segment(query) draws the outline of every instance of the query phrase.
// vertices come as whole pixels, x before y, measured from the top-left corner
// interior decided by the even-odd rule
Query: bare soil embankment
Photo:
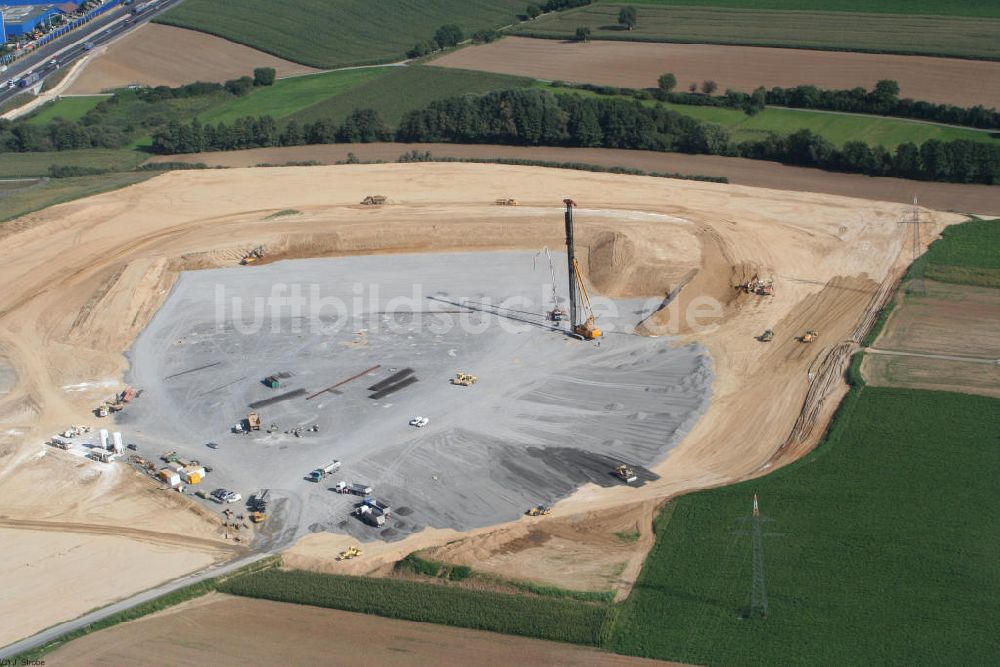
[[[822,88],[872,88],[879,79],[892,79],[898,81],[903,97],[962,106],[1000,107],[1000,62],[928,57],[703,44],[667,44],[601,41],[581,43],[542,39],[509,37],[491,44],[464,48],[434,60],[433,65],[533,77],[540,79],[629,87],[655,87],[659,76],[670,71],[677,77],[679,89],[684,90],[690,82],[716,81],[721,92],[729,88],[749,92],[760,85],[768,88],[812,84]]]
[[[938,183],[830,172],[817,169],[788,166],[773,162],[715,156],[617,149],[501,146],[495,145],[374,143],[320,145],[202,153],[154,157],[149,162],[205,163],[210,166],[239,167],[309,161],[330,164],[346,160],[351,152],[362,161],[395,161],[403,154],[412,150],[431,152],[436,157],[491,159],[498,158],[561,162],[576,162],[611,167],[636,168],[644,171],[727,177],[732,184],[801,192],[812,192],[900,203],[911,203],[916,194],[921,204],[933,209],[978,213],[985,216],[1000,215],[1000,188],[994,186],[950,183]]]

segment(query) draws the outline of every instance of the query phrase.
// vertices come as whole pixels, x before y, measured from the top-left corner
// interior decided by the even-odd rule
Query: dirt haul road
[[[652,178],[509,166],[456,164],[390,164],[169,173],[130,188],[54,207],[30,216],[20,230],[4,239],[6,261],[0,268],[0,352],[17,380],[0,398],[1,442],[0,499],[6,518],[111,525],[217,539],[220,526],[176,495],[158,491],[125,467],[90,463],[42,445],[49,435],[73,423],[95,423],[89,411],[119,385],[126,363],[122,354],[164,300],[180,270],[233,265],[252,245],[265,244],[270,258],[361,253],[557,247],[563,243],[561,199],[575,196],[582,210],[606,212],[577,231],[592,287],[607,295],[665,295],[683,286],[679,296],[642,329],[701,341],[709,348],[715,369],[712,404],[687,438],[655,470],[662,478],[641,488],[585,486],[543,519],[465,533],[428,529],[400,543],[367,545],[364,559],[334,565],[331,557],[348,538],[330,533],[307,536],[287,554],[289,564],[348,572],[371,571],[411,550],[473,536],[448,548],[451,557],[522,577],[530,561],[535,577],[566,584],[565,560],[545,559],[547,543],[566,557],[578,542],[588,549],[618,527],[601,512],[627,505],[638,508],[630,520],[644,535],[657,502],[668,496],[761,473],[811,447],[845,389],[841,374],[851,344],[905,263],[904,206],[830,196]],[[646,535],[614,566],[613,585],[626,589],[650,541]],[[776,280],[773,298],[738,294],[732,286],[755,273]],[[107,600],[137,590],[136,581],[105,577]],[[928,238],[960,216],[926,211]],[[391,206],[373,209],[356,204],[371,192],[388,194]],[[64,608],[45,616],[46,607],[38,604],[38,622],[44,626],[66,618]],[[820,341],[805,346],[794,339],[807,328],[820,329]],[[689,221],[684,227],[633,211],[662,213]],[[506,195],[521,200],[523,207],[496,207],[493,201]],[[767,327],[776,330],[775,341],[764,345],[753,338]],[[701,252],[693,257],[688,244],[673,242],[679,232],[692,239]],[[267,219],[269,214],[292,207],[303,214]],[[203,557],[201,540],[186,551]],[[41,568],[22,576],[47,580]],[[599,535],[587,538],[590,521]],[[86,577],[90,563],[75,574]]]

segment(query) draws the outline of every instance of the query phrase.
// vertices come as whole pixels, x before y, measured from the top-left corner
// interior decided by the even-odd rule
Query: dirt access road
[[[134,84],[149,86],[178,86],[196,81],[219,82],[252,74],[254,67],[273,67],[279,77],[283,77],[319,71],[313,68],[291,62],[221,38],[195,31],[169,26],[147,23],[106,47],[86,65],[85,69],[65,93],[72,95],[90,95]]]
[[[726,177],[732,184],[801,192],[812,192],[899,203],[911,203],[915,194],[922,205],[932,209],[975,213],[985,217],[1000,216],[1000,188],[986,185],[929,182],[822,171],[818,169],[789,166],[774,162],[715,156],[618,149],[504,146],[495,145],[376,143],[366,144],[336,144],[212,152],[154,157],[149,162],[205,163],[210,166],[240,167],[308,161],[330,164],[346,160],[352,152],[359,160],[393,162],[408,151],[431,152],[434,157],[489,159],[501,158],[561,162],[576,162],[603,166],[640,169],[650,173],[666,173]]]
[[[927,57],[701,44],[664,44],[597,40],[584,43],[513,37],[507,37],[492,44],[468,47],[452,52],[432,61],[437,66],[519,75],[543,79],[627,87],[656,87],[659,75],[672,71],[677,78],[679,90],[685,90],[690,82],[716,81],[721,92],[729,88],[749,92],[759,86],[768,88],[812,84],[822,88],[871,88],[879,79],[894,79],[900,84],[901,96],[921,100],[966,106],[1000,107],[1000,62]]]
[[[47,665],[149,665],[178,666],[268,664],[364,664],[407,667],[436,667],[440,665],[465,665],[502,666],[516,664],[561,667],[648,667],[678,664],[611,654],[599,650],[560,643],[422,623],[379,618],[361,614],[299,605],[227,596],[213,593],[183,605],[79,639],[45,657]]]
[[[602,534],[609,530],[598,514],[640,504],[644,513],[634,523],[647,530],[657,502],[678,493],[758,475],[812,447],[845,389],[841,374],[862,322],[870,322],[891,278],[903,270],[909,246],[900,220],[906,206],[833,196],[664,179],[513,166],[436,163],[172,172],[128,188],[51,208],[27,217],[4,242],[7,259],[0,269],[0,352],[18,380],[0,399],[1,501],[7,518],[113,525],[217,539],[220,525],[176,495],[156,490],[125,468],[88,462],[42,445],[49,435],[74,423],[95,423],[90,410],[120,384],[126,361],[122,354],[164,300],[180,270],[234,265],[249,247],[264,243],[271,258],[366,253],[558,247],[563,243],[561,199],[576,196],[582,211],[615,211],[616,215],[578,229],[579,252],[594,290],[609,296],[681,294],[642,329],[646,333],[672,334],[707,345],[716,371],[711,406],[693,430],[655,471],[662,479],[639,488],[587,486],[557,506],[551,516],[463,534],[430,528],[400,543],[366,545],[365,558],[338,565],[331,558],[346,541],[343,535],[313,534],[285,554],[291,564],[348,572],[372,571],[412,550],[465,538],[450,555],[521,579],[527,573],[565,586],[572,575],[559,558],[543,559],[547,543],[565,557],[573,547],[573,539],[544,540],[545,532],[569,525],[580,535],[592,520]],[[736,294],[733,285],[755,272],[775,279],[776,295],[768,298]],[[624,555],[615,588],[627,590],[651,541],[644,538],[630,555]],[[961,216],[926,211],[927,239]],[[135,582],[105,578],[107,600],[135,591]],[[374,209],[358,207],[359,200],[374,192],[388,194],[391,205]],[[64,598],[75,598],[69,582],[90,575],[94,560],[65,576]],[[37,605],[38,621],[46,625],[62,620],[64,611]],[[821,330],[820,342],[805,346],[794,340],[807,327]],[[763,346],[753,338],[767,327],[776,330],[776,341]],[[42,570],[24,573],[25,585],[50,580]],[[673,238],[681,234],[702,250],[695,257]],[[499,196],[517,197],[523,207],[494,207]],[[268,214],[294,208],[303,214],[268,220]],[[645,213],[661,213],[687,222],[663,226],[662,219]],[[761,394],[768,396],[767,414],[760,413]],[[533,531],[544,539],[523,541]],[[188,551],[203,554],[201,542]]]

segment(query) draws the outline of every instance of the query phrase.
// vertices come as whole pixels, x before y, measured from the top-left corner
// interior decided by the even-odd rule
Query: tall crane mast
[[[565,222],[568,268],[568,277],[570,316],[570,327],[572,332],[588,340],[593,340],[602,337],[602,331],[596,327],[594,315],[591,306],[589,296],[586,290],[575,255],[573,209],[576,205],[573,200],[568,198],[563,201],[566,206]],[[586,320],[580,324],[578,318],[578,286],[583,299],[583,306],[586,316]]]

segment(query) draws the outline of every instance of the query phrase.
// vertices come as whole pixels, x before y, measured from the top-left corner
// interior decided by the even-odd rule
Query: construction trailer
[[[109,451],[105,449],[92,449],[89,455],[93,460],[104,463],[111,463],[113,459],[113,454]]]
[[[280,388],[281,384],[280,379],[272,375],[264,379],[264,384],[268,387],[274,389]]]
[[[604,334],[597,326],[587,290],[582,277],[579,265],[575,256],[574,224],[573,213],[576,203],[570,198],[563,201],[566,207],[565,214],[565,226],[568,268],[569,305],[570,331],[577,336],[587,340],[594,340],[599,338]],[[581,308],[586,317],[581,321],[578,315]]]

